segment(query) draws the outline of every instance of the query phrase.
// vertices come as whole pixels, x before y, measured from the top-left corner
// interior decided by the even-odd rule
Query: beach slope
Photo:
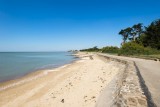
[[[78,55],[81,59],[73,63],[56,69],[46,70],[39,72],[38,75],[44,74],[44,75],[30,81],[8,88],[5,89],[0,91],[0,106],[3,107],[45,107],[94,107],[100,95],[108,84],[110,83],[117,74],[120,68],[114,64],[116,63],[112,61],[111,62],[107,62],[95,54],[91,54],[79,53],[79,55]],[[35,73],[24,78],[27,79],[32,78],[38,74]],[[9,84],[8,82],[7,84],[3,84],[4,86]],[[23,79],[18,80],[18,81],[22,81]]]

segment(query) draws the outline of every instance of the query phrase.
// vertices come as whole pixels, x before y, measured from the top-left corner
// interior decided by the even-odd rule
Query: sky
[[[147,26],[153,21],[160,18],[160,0],[0,0],[0,51],[63,51],[77,49],[82,49],[97,46],[100,48],[106,46],[119,46],[122,41],[122,37],[117,33],[122,29],[131,26],[138,23],[143,23],[143,25]]]

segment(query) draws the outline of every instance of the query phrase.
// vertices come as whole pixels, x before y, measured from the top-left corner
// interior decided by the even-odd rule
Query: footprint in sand
[[[87,96],[84,96],[85,99]]]
[[[92,96],[92,99],[97,98],[94,96]]]
[[[89,101],[85,99],[88,97],[86,96],[84,96],[85,102]]]
[[[68,84],[71,86],[73,86],[71,82]]]
[[[62,99],[61,102],[64,103],[64,99]]]
[[[89,100],[96,102],[95,98],[97,97],[93,96],[89,99],[87,96],[84,96],[84,98],[85,100],[83,101],[87,102]]]

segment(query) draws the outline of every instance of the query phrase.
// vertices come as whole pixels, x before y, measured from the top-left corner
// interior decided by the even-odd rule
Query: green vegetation
[[[160,18],[159,20],[153,21],[148,27],[144,27],[143,28],[142,23],[137,23],[139,24],[134,25],[131,27],[125,28],[127,29],[122,29],[119,33],[121,36],[122,34],[123,42],[119,52],[119,55],[147,55],[156,54],[160,54],[160,23]]]
[[[121,55],[147,55],[156,54],[160,54],[160,51],[157,50],[152,48],[146,47],[145,47],[142,45],[138,44],[135,42],[129,42],[124,44],[123,44],[121,48],[120,49],[118,54]]]
[[[107,47],[102,47],[104,48],[100,49],[102,53],[118,53],[119,52],[119,48],[115,46],[105,46]]]
[[[94,52],[99,52],[101,50],[96,47],[98,46],[96,46],[92,48],[85,49],[79,50],[81,51]]]
[[[123,41],[120,48],[113,46],[107,46],[100,49],[96,47],[81,50],[81,51],[96,52],[110,53],[115,54],[129,56],[134,56],[154,58],[160,58],[160,19],[158,20],[153,21],[150,25],[146,27],[141,23],[136,24],[131,27],[127,27],[127,28],[121,30],[119,33],[122,37]]]
[[[152,48],[154,48],[160,50],[160,19],[158,20],[157,20],[153,22],[147,27],[146,26],[146,30],[143,36],[144,36],[142,40],[142,44],[146,47],[148,46]]]
[[[115,46],[107,46],[99,49],[99,47],[98,49],[96,45],[95,47],[86,49],[79,50],[81,51],[84,52],[82,51],[91,52],[96,52],[109,53],[114,53],[112,54],[117,53],[119,52],[119,48]]]

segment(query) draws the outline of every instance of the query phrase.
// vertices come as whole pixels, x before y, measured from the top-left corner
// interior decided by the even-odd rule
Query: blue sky
[[[160,18],[160,7],[159,9],[160,0],[132,0],[134,1],[126,0],[0,0],[0,51],[58,51],[74,49],[81,49],[96,46],[100,47],[113,45],[120,46],[122,39],[118,32],[122,29],[133,25],[140,22],[147,26],[153,21]]]

